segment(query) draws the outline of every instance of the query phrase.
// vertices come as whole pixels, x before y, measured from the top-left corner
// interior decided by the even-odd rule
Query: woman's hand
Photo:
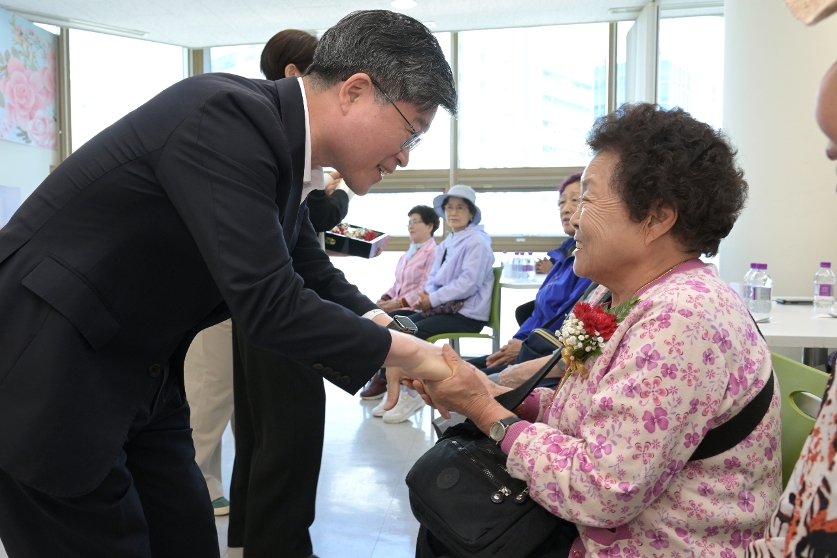
[[[460,358],[449,346],[445,345],[442,349],[442,356],[453,373],[446,380],[434,381],[414,382],[414,387],[448,419],[450,410],[463,414],[475,422],[485,433],[493,422],[513,414],[495,401],[494,396],[508,390],[494,384],[480,371]]]
[[[552,261],[548,258],[544,258],[537,261],[535,266],[535,270],[537,274],[548,274],[551,270],[554,265]]]
[[[400,309],[400,302],[396,300],[379,300],[376,304],[383,310],[388,313]]]
[[[522,346],[522,341],[513,338],[497,352],[487,357],[486,362],[487,366],[490,367],[506,364],[511,364],[515,362]]]
[[[522,384],[536,373],[548,362],[551,357],[547,356],[508,367],[499,374],[498,381],[501,386],[505,386],[509,388],[516,388]],[[562,375],[561,364],[560,360],[547,375],[546,377],[559,377]]]
[[[413,308],[415,310],[420,311],[424,311],[432,309],[432,304],[430,301],[429,294],[424,291],[423,290],[419,296],[419,300]]]

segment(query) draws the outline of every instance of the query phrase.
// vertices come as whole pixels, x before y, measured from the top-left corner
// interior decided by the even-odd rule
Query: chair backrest
[[[493,329],[493,335],[499,337],[500,331],[500,285],[503,269],[503,265],[493,268],[494,278],[494,283],[493,287],[490,313],[487,325]]]
[[[794,467],[813,428],[821,399],[824,394],[829,375],[781,355],[771,352],[774,371],[778,380],[782,402],[782,465],[783,487],[787,485]]]

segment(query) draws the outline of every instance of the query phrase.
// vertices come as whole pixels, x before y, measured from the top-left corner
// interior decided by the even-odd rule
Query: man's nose
[[[409,147],[405,147],[400,151],[396,155],[396,159],[399,167],[406,167],[408,164],[410,156],[410,151]]]

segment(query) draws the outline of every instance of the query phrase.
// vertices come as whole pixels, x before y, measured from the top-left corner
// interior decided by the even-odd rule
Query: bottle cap
[[[830,268],[831,266],[831,262],[821,262],[820,265],[820,267],[825,268]]]

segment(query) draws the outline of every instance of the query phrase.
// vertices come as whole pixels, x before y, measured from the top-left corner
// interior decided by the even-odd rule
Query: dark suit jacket
[[[344,219],[348,212],[349,197],[343,190],[335,190],[330,196],[323,190],[314,190],[309,193],[306,201],[309,211],[309,217],[316,232],[325,232],[330,230]]]
[[[301,92],[297,80],[257,81],[212,73],[179,82],[102,132],[66,160],[34,191],[0,234],[0,468],[28,486],[59,496],[84,495],[100,483],[119,455],[141,401],[151,395],[161,373],[182,375],[182,359],[195,332],[232,315],[253,345],[293,358],[350,393],[357,391],[380,367],[391,345],[388,331],[358,315],[376,307],[335,269],[321,250],[301,197],[304,158],[305,128]]]

